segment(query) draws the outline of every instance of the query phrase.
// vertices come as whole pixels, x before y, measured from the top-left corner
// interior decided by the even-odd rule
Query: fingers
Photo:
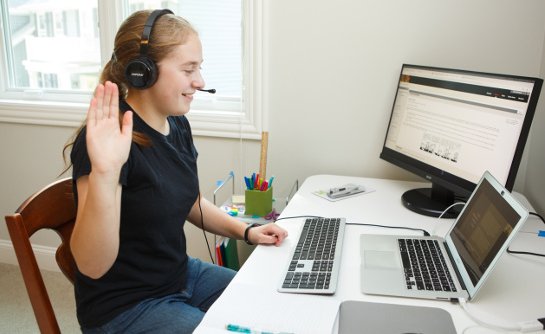
[[[87,115],[87,124],[88,126],[92,126],[96,124],[96,110],[97,100],[94,96],[91,100]]]
[[[124,136],[127,136],[132,137],[133,116],[133,115],[132,111],[128,110],[123,115],[121,131]]]
[[[263,226],[263,230],[259,231],[261,235],[258,237],[259,241],[259,244],[273,244],[279,246],[288,235],[287,231],[280,227],[275,224],[270,223]]]
[[[112,85],[110,82],[106,82],[104,88],[104,95],[102,103],[102,107],[103,115],[104,118],[108,118],[111,116],[110,105],[112,90]]]
[[[115,83],[110,83],[112,87],[111,92],[110,104],[109,108],[111,117],[113,117],[118,118],[119,114],[119,96],[118,87]]]
[[[95,90],[93,98],[92,98],[88,112],[88,121],[92,121],[91,125],[93,125],[100,120],[111,117],[117,119],[119,115],[119,96],[118,85],[107,80],[104,84],[99,84]]]
[[[102,119],[104,118],[103,111],[104,92],[105,88],[104,85],[100,84],[96,87],[95,94],[96,103],[95,114],[95,119],[94,117],[95,122],[97,122]]]

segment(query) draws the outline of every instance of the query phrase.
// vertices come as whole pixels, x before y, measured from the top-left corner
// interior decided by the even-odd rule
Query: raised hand
[[[128,111],[124,113],[121,127],[119,121],[119,105],[118,101],[119,94],[117,85],[108,81],[104,84],[99,84],[91,101],[87,118],[87,131],[86,136],[87,148],[91,163],[93,173],[119,173],[122,166],[128,159],[132,136],[132,111]]]

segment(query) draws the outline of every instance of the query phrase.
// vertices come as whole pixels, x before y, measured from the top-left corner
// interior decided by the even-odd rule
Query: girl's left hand
[[[248,234],[248,238],[251,243],[255,244],[268,245],[272,245],[279,246],[288,235],[287,231],[276,224],[272,223],[267,224],[249,229]]]

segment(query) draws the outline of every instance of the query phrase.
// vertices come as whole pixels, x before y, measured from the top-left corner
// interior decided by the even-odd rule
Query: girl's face
[[[159,73],[157,82],[150,89],[151,97],[153,98],[157,107],[165,116],[174,115],[182,115],[188,112],[196,89],[204,87],[204,81],[201,75],[200,70],[202,62],[202,46],[199,38],[195,34],[191,34],[184,44],[177,46],[170,54],[157,64]]]

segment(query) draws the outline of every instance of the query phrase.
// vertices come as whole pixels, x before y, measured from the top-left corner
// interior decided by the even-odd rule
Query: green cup
[[[249,215],[264,216],[272,211],[272,188],[270,188],[265,191],[253,190],[245,190],[245,215]]]

